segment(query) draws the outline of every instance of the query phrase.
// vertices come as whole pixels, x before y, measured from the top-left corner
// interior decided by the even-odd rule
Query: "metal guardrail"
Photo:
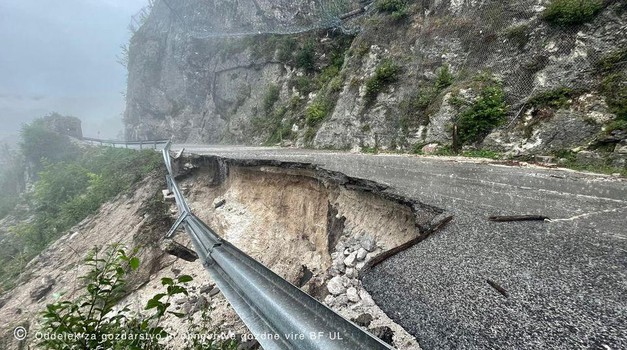
[[[123,145],[127,148],[130,146],[135,146],[139,145],[139,148],[142,149],[144,145],[152,146],[153,149],[156,149],[158,144],[166,144],[171,140],[151,140],[129,141],[107,140],[87,137],[83,137],[82,140],[85,141],[98,143],[101,145],[107,144],[115,147],[115,145]]]
[[[192,213],[174,178],[170,154],[171,143],[169,141],[163,150],[163,157],[168,173],[166,178],[169,189],[174,195],[181,216],[167,234],[172,237],[181,224],[192,240],[196,252],[216,284],[262,347],[267,350],[280,349],[308,350],[313,349],[327,350],[340,349],[393,349],[389,345],[340,316],[330,309],[279,276],[225,240],[221,239],[216,233]]]

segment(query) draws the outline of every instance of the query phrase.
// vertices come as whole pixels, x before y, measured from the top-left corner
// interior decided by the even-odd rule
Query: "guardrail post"
[[[143,141],[140,141],[139,146],[140,146],[140,150],[144,149],[143,148]]]

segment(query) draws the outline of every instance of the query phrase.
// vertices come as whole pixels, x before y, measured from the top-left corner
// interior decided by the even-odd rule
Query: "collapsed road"
[[[192,153],[239,159],[267,159],[310,163],[351,176],[370,180],[390,186],[386,191],[417,199],[423,203],[443,209],[454,218],[447,226],[418,244],[379,263],[363,277],[363,283],[380,307],[395,321],[415,336],[424,349],[467,348],[507,348],[524,349],[547,348],[589,348],[612,349],[627,348],[627,231],[625,221],[627,210],[627,182],[618,178],[536,167],[516,167],[486,164],[460,159],[435,159],[402,155],[368,155],[292,149],[187,145],[175,145],[174,149],[185,149]],[[547,220],[492,221],[489,217],[545,216]]]

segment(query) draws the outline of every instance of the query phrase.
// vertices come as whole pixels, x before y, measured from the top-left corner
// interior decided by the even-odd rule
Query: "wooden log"
[[[509,297],[509,295],[507,291],[499,285],[493,281],[489,279],[487,279],[486,282],[492,287],[496,290],[502,295],[507,298]]]
[[[440,230],[448,224],[453,218],[453,216],[448,216],[435,224],[425,233],[412,239],[407,242],[386,251],[374,257],[366,263],[360,272],[360,277],[368,271],[368,270],[373,268],[385,260],[403,251],[408,249],[422,241],[428,237],[433,233]]]
[[[549,220],[549,217],[544,216],[540,215],[520,215],[518,216],[490,216],[488,219],[491,221],[499,222],[522,221],[540,221]]]

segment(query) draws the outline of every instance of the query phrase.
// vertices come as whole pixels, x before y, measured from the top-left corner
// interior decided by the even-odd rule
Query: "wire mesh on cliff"
[[[200,39],[215,37],[223,37],[268,34],[293,34],[306,32],[319,29],[336,28],[342,28],[344,20],[363,13],[364,9],[373,0],[272,0],[226,0],[222,1],[200,0],[177,1],[167,0],[153,0],[148,6],[141,10],[131,19],[131,30],[136,30],[141,26],[148,16],[152,7],[157,6],[164,6],[168,9],[180,28],[189,36]]]

